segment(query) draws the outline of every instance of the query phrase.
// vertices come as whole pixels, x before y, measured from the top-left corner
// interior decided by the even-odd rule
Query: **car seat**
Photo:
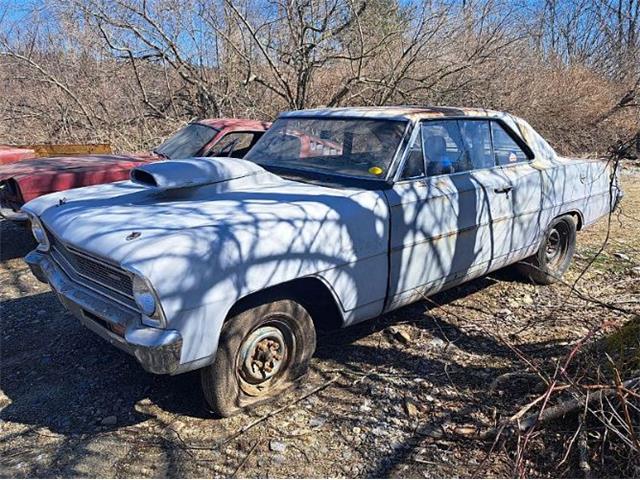
[[[427,174],[430,176],[453,173],[454,169],[446,154],[446,141],[444,137],[440,135],[431,135],[424,140],[424,148],[427,161]]]

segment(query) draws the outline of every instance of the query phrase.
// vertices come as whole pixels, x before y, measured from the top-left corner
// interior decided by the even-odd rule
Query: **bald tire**
[[[301,305],[291,300],[279,300],[248,309],[227,320],[223,326],[214,363],[207,367],[201,369],[201,384],[205,398],[214,415],[221,417],[227,417],[235,414],[246,408],[262,403],[276,396],[294,385],[305,376],[316,347],[316,337],[314,325],[310,315]],[[261,327],[275,325],[284,330],[288,329],[294,341],[292,346],[288,344],[286,362],[265,391],[247,393],[247,384],[241,373],[243,363],[241,359],[241,347],[251,334]]]
[[[521,275],[534,283],[542,285],[549,285],[555,283],[564,275],[570,264],[575,251],[577,231],[576,221],[574,217],[570,215],[564,215],[554,219],[546,230],[545,235],[538,251],[530,257],[516,264],[516,268]],[[559,234],[561,241],[560,252],[560,256],[552,261],[548,258],[547,251],[552,235]]]

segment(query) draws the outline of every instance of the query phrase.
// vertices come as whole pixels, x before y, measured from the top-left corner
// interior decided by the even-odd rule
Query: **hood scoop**
[[[180,160],[168,160],[151,163],[133,168],[130,173],[130,180],[138,185],[165,190],[180,189],[219,183],[259,174],[266,171],[261,167],[252,162],[234,158],[221,158],[217,157],[207,158],[202,157]]]

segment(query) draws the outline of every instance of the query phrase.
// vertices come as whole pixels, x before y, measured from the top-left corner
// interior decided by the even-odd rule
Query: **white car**
[[[550,283],[563,275],[575,249],[576,233],[613,210],[622,194],[611,166],[603,162],[561,158],[526,122],[506,113],[458,108],[383,107],[309,110],[283,113],[243,160],[228,158],[199,158],[163,161],[133,168],[130,181],[76,189],[43,196],[25,204],[39,246],[25,258],[37,278],[50,284],[64,305],[90,329],[137,358],[147,371],[172,375],[200,368],[205,398],[216,413],[223,417],[275,394],[303,377],[315,348],[316,330],[340,327],[367,320],[421,298],[516,262],[535,283]]]

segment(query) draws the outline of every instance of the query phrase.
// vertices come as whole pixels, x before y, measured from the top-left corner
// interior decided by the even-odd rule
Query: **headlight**
[[[39,219],[35,215],[30,217],[32,233],[35,239],[38,243],[37,250],[46,252],[50,249],[50,244],[45,230],[42,224]]]
[[[142,322],[147,325],[155,327],[162,327],[163,323],[161,313],[157,303],[157,301],[155,293],[144,279],[138,275],[134,273],[132,284],[134,299],[140,310],[143,315]]]

